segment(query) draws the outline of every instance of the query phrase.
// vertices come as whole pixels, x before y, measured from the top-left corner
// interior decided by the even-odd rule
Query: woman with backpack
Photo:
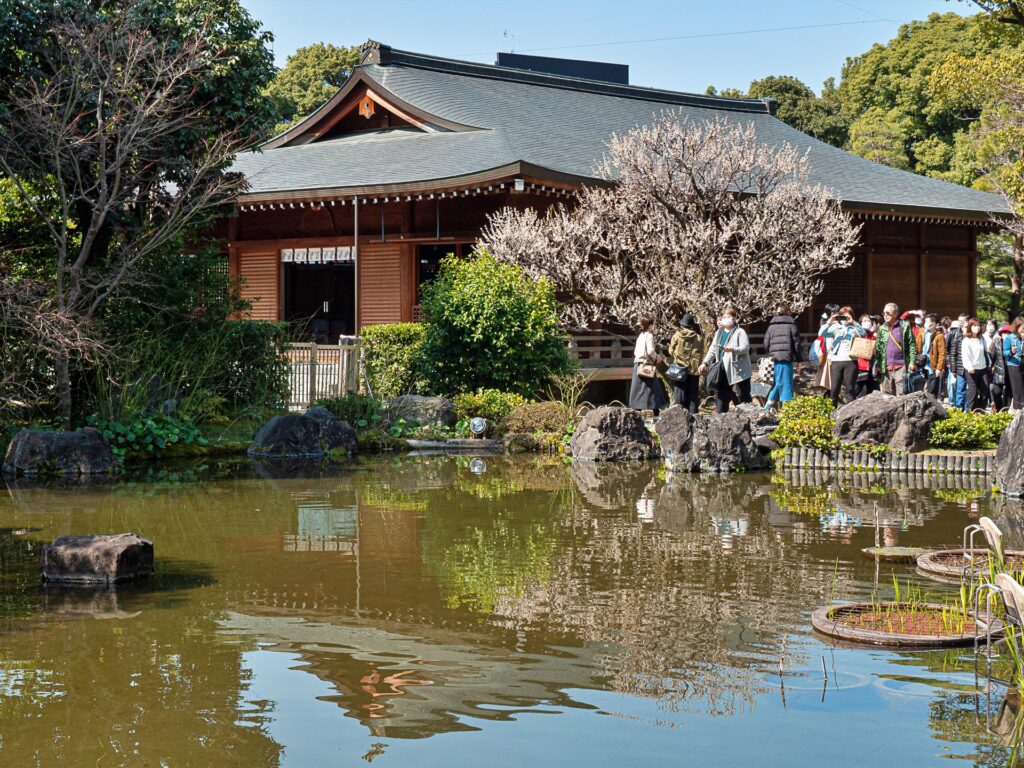
[[[730,307],[724,310],[720,319],[720,326],[698,371],[702,375],[707,374],[707,386],[714,394],[717,413],[727,413],[732,402],[738,404],[751,402],[751,365],[749,353],[749,339],[746,331],[739,326],[737,311]]]
[[[671,381],[674,404],[686,409],[691,413],[697,413],[699,405],[699,376],[697,372],[704,355],[704,341],[691,313],[686,313],[680,319],[680,327],[673,336],[669,345],[669,356],[676,368],[671,367],[665,376]]]
[[[773,362],[773,384],[764,409],[771,410],[779,403],[784,403],[793,399],[794,364],[802,362],[800,333],[788,305],[778,305],[776,314],[769,323],[764,336],[764,344],[766,352]]]

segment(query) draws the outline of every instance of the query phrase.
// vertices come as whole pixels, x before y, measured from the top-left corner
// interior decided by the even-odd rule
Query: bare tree
[[[31,73],[14,82],[6,108],[0,111],[0,170],[9,176],[46,231],[54,258],[53,310],[62,321],[88,326],[106,301],[127,282],[148,256],[179,242],[185,229],[233,196],[244,183],[239,175],[225,172],[234,157],[249,141],[242,127],[210,134],[208,114],[200,91],[201,74],[228,64],[231,50],[213,45],[202,27],[182,39],[162,40],[131,12],[101,16],[91,12],[76,15],[57,4],[47,34],[47,42],[39,46]],[[60,415],[69,423],[72,415],[71,355],[57,347],[54,362]],[[168,147],[186,145],[171,157]]]
[[[799,312],[821,291],[823,274],[850,264],[860,231],[825,189],[808,183],[808,162],[789,145],[774,146],[758,141],[753,124],[743,125],[722,118],[697,123],[675,112],[666,112],[651,124],[612,137],[599,175],[610,184],[583,189],[574,207],[555,206],[542,217],[532,210],[505,209],[492,216],[481,240],[497,257],[522,265],[531,275],[551,278],[566,300],[563,321],[572,328],[607,322],[632,326],[642,314],[652,314],[664,333],[683,310],[695,313],[705,329],[715,328],[714,318],[726,305],[735,307],[747,323],[765,319],[781,301]]]

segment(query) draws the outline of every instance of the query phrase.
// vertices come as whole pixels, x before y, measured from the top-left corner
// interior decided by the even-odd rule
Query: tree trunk
[[[70,372],[70,357],[66,352],[62,352],[57,355],[55,362],[55,370],[57,382],[58,404],[58,412],[62,421],[63,428],[69,431],[72,427],[72,392]]]
[[[1008,322],[1021,315],[1021,296],[1024,285],[1024,238],[1020,235],[1015,235],[1013,249],[1013,269],[1011,275],[1011,290],[1009,302],[1009,315]]]

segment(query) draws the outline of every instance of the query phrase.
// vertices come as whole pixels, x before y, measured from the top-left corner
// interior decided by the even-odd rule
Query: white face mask
[[[721,319],[721,325],[726,328],[731,328],[734,324],[734,319],[730,316],[726,316]]]

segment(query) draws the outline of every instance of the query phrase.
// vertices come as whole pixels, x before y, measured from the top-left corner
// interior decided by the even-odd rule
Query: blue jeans
[[[966,375],[955,375],[950,371],[947,376],[948,381],[947,390],[949,404],[962,410],[966,407],[967,393],[967,380]]]
[[[787,402],[793,399],[793,374],[794,366],[792,362],[785,362],[775,361],[774,366],[774,384],[770,391],[767,399],[771,402]]]

